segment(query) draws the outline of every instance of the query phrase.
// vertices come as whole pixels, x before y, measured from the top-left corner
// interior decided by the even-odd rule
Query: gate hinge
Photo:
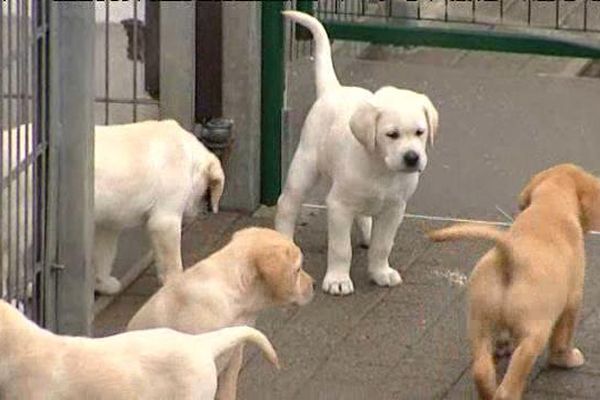
[[[56,271],[61,271],[65,269],[65,265],[56,263],[51,263],[50,266],[51,270]]]

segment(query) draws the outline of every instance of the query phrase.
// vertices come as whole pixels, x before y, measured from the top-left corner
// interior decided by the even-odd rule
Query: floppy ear
[[[380,113],[376,106],[367,101],[364,101],[357,107],[349,121],[350,129],[357,140],[369,151],[374,151],[376,143],[376,129],[377,123]]]
[[[208,185],[210,193],[210,198],[211,208],[213,213],[217,213],[219,210],[219,204],[223,191],[224,187],[225,177],[221,164],[219,160],[215,155],[211,154],[206,170]]]
[[[595,177],[585,172],[581,171],[577,180],[579,199],[582,212],[582,223],[584,231],[588,231],[592,230],[596,231],[600,231],[600,181]]]
[[[264,281],[272,293],[274,298],[278,300],[285,300],[292,296],[293,290],[293,272],[291,266],[293,259],[293,251],[290,246],[280,245],[270,245],[260,244],[263,248],[255,254],[254,261],[256,269],[260,278]]]
[[[526,209],[530,204],[531,200],[531,195],[533,190],[537,184],[534,184],[533,178],[521,192],[518,197],[518,207],[520,211],[522,211]]]
[[[532,177],[528,183],[519,195],[518,200],[518,206],[520,211],[522,211],[528,207],[531,202],[531,198],[532,194],[535,189],[542,181],[546,179],[551,172],[555,170],[555,168],[550,168],[538,173]]]
[[[438,111],[430,100],[426,95],[422,95],[423,106],[428,125],[429,142],[433,147],[435,137],[438,131],[439,117]]]

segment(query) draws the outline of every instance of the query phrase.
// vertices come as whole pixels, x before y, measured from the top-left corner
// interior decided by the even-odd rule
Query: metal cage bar
[[[49,185],[43,173],[46,169],[48,146],[45,121],[48,105],[47,85],[48,73],[47,51],[49,36],[49,25],[46,2],[41,0],[10,0],[2,3],[0,10],[0,121],[1,146],[0,159],[1,164],[0,185],[0,241],[1,247],[0,296],[24,312],[30,318],[44,326],[46,289],[43,281],[47,276],[41,272],[48,264],[44,254],[46,232],[49,228],[45,222],[47,189]]]

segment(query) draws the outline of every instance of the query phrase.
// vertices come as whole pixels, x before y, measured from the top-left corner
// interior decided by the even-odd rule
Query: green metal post
[[[314,0],[297,0],[296,5],[296,10],[307,13],[312,15],[314,11]]]
[[[296,5],[296,10],[309,14],[314,15],[314,0],[297,0]],[[296,25],[295,30],[295,39],[301,41],[307,41],[312,40],[312,35],[308,29],[300,25]]]
[[[262,48],[261,83],[261,203],[268,205],[276,204],[281,188],[281,148],[282,116],[284,89],[284,41],[283,18],[281,14],[283,7],[283,1],[263,1],[262,6],[261,26],[262,30],[261,44]]]

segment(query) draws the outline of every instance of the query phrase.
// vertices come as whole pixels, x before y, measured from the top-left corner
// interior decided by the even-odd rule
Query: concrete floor
[[[352,274],[356,287],[356,294],[339,299],[319,292],[308,306],[269,310],[259,317],[258,328],[268,334],[279,354],[283,369],[277,371],[252,348],[246,350],[245,364],[240,379],[239,399],[459,399],[474,398],[469,371],[469,355],[465,333],[465,280],[475,262],[490,247],[483,243],[460,243],[444,245],[431,245],[422,235],[422,230],[436,225],[407,218],[401,226],[390,263],[402,272],[404,283],[396,288],[383,289],[366,282],[366,251],[355,247]],[[577,332],[576,344],[585,352],[588,361],[583,368],[569,371],[543,367],[543,358],[537,366],[525,399],[593,399],[600,394],[600,344],[596,339],[600,331],[600,270],[597,266],[600,253],[598,246],[590,246],[588,272],[582,321]],[[252,217],[227,212],[197,220],[185,233],[183,242],[184,264],[189,267],[223,245],[236,230],[249,225],[271,226],[271,209]],[[157,281],[151,271],[142,276],[96,318],[95,335],[100,336],[121,332],[130,318],[157,288]],[[305,254],[305,269],[320,282],[325,272],[326,248],[325,211],[305,209],[298,228],[297,241]]]
[[[402,271],[404,284],[392,289],[381,289],[366,282],[366,251],[357,248],[354,252],[352,273],[357,293],[344,299],[318,294],[312,303],[304,307],[272,310],[261,316],[257,326],[268,334],[280,354],[283,368],[277,372],[249,348],[240,380],[239,399],[473,399],[464,316],[464,282],[474,264],[490,245],[479,243],[433,245],[424,239],[421,230],[434,224],[407,218],[400,228],[390,263]],[[496,206],[509,213],[514,212],[516,195],[531,174],[552,164],[570,160],[599,173],[600,80],[561,75],[561,68],[545,74],[517,57],[469,57],[467,63],[446,63],[448,52],[418,56],[414,54],[386,56],[375,61],[339,55],[335,62],[341,81],[374,89],[386,83],[426,92],[440,111],[441,126],[438,144],[430,152],[430,164],[408,209],[410,213],[434,216],[504,220]],[[600,332],[600,240],[590,236],[584,307],[576,341],[589,360],[583,368],[570,371],[545,368],[540,360],[527,393],[526,399],[597,399],[600,394],[600,345],[596,339]],[[270,210],[254,217],[225,213],[200,219],[183,236],[184,265],[190,266],[221,246],[235,230],[248,225],[272,225]],[[119,332],[136,311],[158,287],[152,273],[146,273],[96,319],[95,328],[98,336]],[[303,118],[314,96],[310,63],[300,60],[289,69],[289,129],[285,138],[285,161],[292,155]],[[320,282],[326,269],[326,219],[323,209],[305,208],[296,239],[304,252],[307,270]],[[318,189],[308,202],[323,203]],[[546,59],[548,70],[557,67],[553,60]]]

